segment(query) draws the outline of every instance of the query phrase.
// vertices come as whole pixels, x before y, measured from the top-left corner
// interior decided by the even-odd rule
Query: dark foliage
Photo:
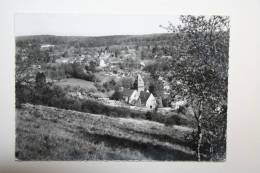
[[[123,99],[123,95],[122,92],[118,91],[115,91],[113,95],[112,95],[110,99],[115,100],[122,100]]]

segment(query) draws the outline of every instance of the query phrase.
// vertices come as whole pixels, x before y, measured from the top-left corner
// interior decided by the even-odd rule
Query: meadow
[[[191,160],[195,159],[195,152],[189,146],[185,140],[185,136],[192,133],[193,129],[191,128],[174,125],[172,126],[166,126],[161,123],[145,120],[140,120],[129,118],[117,118],[96,114],[92,114],[43,106],[27,104],[23,104],[20,108],[16,110],[16,158],[19,160]]]

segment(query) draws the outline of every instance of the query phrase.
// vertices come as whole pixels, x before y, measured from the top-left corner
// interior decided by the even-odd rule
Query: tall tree
[[[226,107],[227,102],[228,60],[229,36],[229,18],[221,16],[211,16],[207,17],[203,16],[180,16],[181,25],[177,26],[177,27],[172,24],[165,28],[176,34],[179,41],[179,46],[175,47],[173,54],[175,54],[175,58],[172,63],[172,69],[171,73],[174,80],[172,82],[172,86],[174,94],[178,93],[188,98],[190,104],[193,108],[195,117],[197,124],[197,128],[195,138],[197,157],[199,161],[202,159],[202,149],[203,141],[208,144],[209,149],[204,149],[206,155],[210,160],[213,156],[214,152],[219,152],[220,148],[224,150],[222,153],[225,154],[225,149],[226,131],[226,111],[216,111],[220,108]],[[214,146],[213,143],[217,141],[222,146]]]

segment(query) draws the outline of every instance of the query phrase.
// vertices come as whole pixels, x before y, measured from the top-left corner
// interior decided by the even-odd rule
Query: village
[[[39,50],[42,53],[47,54],[48,59],[48,63],[35,63],[31,65],[29,76],[31,76],[29,80],[31,82],[35,81],[35,77],[38,72],[45,74],[47,83],[52,83],[56,85],[61,86],[67,89],[67,95],[74,98],[94,100],[106,105],[124,107],[131,109],[139,110],[145,112],[149,111],[168,112],[177,110],[187,104],[186,100],[177,96],[177,99],[169,101],[170,91],[171,90],[170,83],[163,77],[163,73],[158,77],[156,83],[162,86],[158,87],[150,84],[151,74],[143,69],[148,65],[153,64],[158,56],[156,53],[153,59],[147,59],[143,58],[140,49],[136,49],[132,46],[127,46],[118,48],[114,46],[114,48],[105,47],[88,49],[71,47],[64,52],[59,45],[45,44],[41,44]],[[76,63],[81,69],[83,73],[88,73],[87,70],[93,72],[95,79],[92,81],[88,81],[71,77],[58,73],[59,67],[69,65],[75,65]],[[21,60],[24,61],[29,58],[26,55],[26,49],[18,50],[18,51],[22,52]],[[168,60],[172,58],[171,56],[161,55],[160,59]],[[160,89],[160,95],[155,95],[151,89],[153,90]],[[163,99],[167,99],[167,103],[165,105]],[[49,70],[54,67],[55,72]],[[104,88],[104,86],[110,89]]]
[[[84,35],[24,35],[15,37],[15,97],[16,119],[16,148],[15,157],[21,160],[196,160],[200,161],[213,160],[225,160],[226,155],[227,100],[228,78],[229,18],[221,16],[179,16],[180,25],[171,25],[161,28],[165,32],[159,33],[126,34]],[[141,28],[138,24],[135,28]]]

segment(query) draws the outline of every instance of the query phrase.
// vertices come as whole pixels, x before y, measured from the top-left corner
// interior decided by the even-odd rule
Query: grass
[[[76,87],[76,86],[87,89],[96,89],[96,87],[95,87],[93,82],[88,81],[80,79],[74,78],[65,78],[67,79],[63,79],[56,83],[56,85],[63,87],[66,86]]]
[[[100,81],[100,84],[104,84],[103,83],[111,81],[112,79],[116,80],[116,77],[110,76],[105,74],[107,73],[102,71],[100,72],[95,73],[96,78]]]
[[[178,126],[166,126],[160,123],[146,120],[139,120],[128,118],[119,118],[109,117],[102,115],[85,113],[42,106],[36,106],[28,104],[23,104],[21,109],[16,109],[16,158],[20,160],[195,160],[195,153],[185,142],[184,136],[192,131],[192,129],[186,128],[181,128]]]

